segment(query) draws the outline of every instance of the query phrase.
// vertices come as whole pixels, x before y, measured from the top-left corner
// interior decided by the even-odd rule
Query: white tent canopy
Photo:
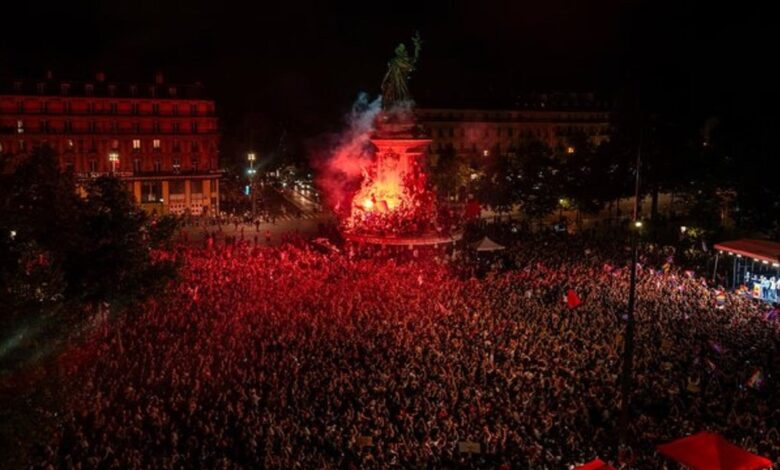
[[[484,237],[483,239],[477,242],[472,245],[478,252],[488,252],[499,251],[505,249],[505,247],[495,242],[487,237]]]

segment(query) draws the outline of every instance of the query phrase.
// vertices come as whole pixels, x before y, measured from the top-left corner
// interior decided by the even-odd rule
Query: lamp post
[[[250,196],[252,204],[252,214],[253,220],[256,216],[256,206],[255,183],[255,175],[256,171],[254,167],[254,163],[256,159],[256,156],[254,152],[249,152],[247,155],[247,159],[249,163],[250,167],[248,171],[249,176],[250,180]]]
[[[632,228],[629,234],[631,242],[631,265],[629,295],[625,320],[623,366],[621,381],[621,409],[619,427],[620,450],[628,448],[628,428],[630,421],[630,403],[633,381],[633,370],[635,322],[635,316],[638,246],[643,223],[639,218],[639,201],[640,179],[641,151],[642,136],[640,130],[639,145],[637,150],[635,188]]]
[[[108,153],[108,158],[111,164],[111,174],[116,173],[116,169],[117,165],[119,162],[119,155],[117,151],[113,150]]]

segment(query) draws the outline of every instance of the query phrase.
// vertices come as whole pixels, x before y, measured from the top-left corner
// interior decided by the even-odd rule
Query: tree
[[[62,302],[113,302],[145,295],[155,288],[163,286],[173,273],[173,264],[153,260],[151,249],[164,248],[175,230],[175,223],[166,219],[153,225],[144,212],[134,204],[123,183],[115,178],[104,177],[89,182],[83,187],[84,197],[79,197],[73,175],[59,171],[56,155],[50,148],[36,148],[12,173],[3,175],[0,191],[0,278],[3,282],[0,297],[4,305],[17,306],[9,315],[30,307],[40,310],[52,304]]]
[[[571,201],[576,209],[585,213],[594,214],[602,209],[607,199],[604,198],[604,187],[610,183],[608,166],[601,166],[604,162],[599,156],[595,147],[585,135],[575,135],[570,140],[574,153],[567,153],[559,156],[561,171],[560,177],[562,193],[567,200]]]
[[[517,182],[518,178],[517,159],[515,156],[508,154],[493,154],[491,159],[485,169],[485,175],[479,183],[478,192],[480,196],[480,200],[491,206],[495,210],[500,213],[509,211],[513,204],[517,203]]]
[[[537,139],[529,139],[522,142],[518,149],[518,166],[516,190],[516,199],[522,206],[524,213],[534,218],[540,219],[554,210],[561,196],[560,169],[558,164],[553,156],[552,151],[545,143]]]

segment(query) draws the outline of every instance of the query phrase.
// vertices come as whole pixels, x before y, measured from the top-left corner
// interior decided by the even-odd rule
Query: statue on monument
[[[395,50],[395,55],[388,63],[388,68],[381,85],[384,109],[389,109],[395,104],[411,100],[407,82],[411,73],[415,70],[415,66],[419,57],[422,43],[418,31],[412,39],[414,47],[414,53],[411,57],[403,43],[399,44]]]

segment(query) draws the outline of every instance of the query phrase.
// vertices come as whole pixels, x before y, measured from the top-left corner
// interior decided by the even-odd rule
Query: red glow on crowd
[[[361,172],[363,176],[360,187],[352,198],[351,210],[344,222],[345,227],[352,232],[389,235],[425,231],[425,219],[431,220],[435,218],[435,199],[432,194],[426,187],[426,174],[420,161],[424,155],[423,150],[428,141],[421,139],[371,139],[375,152],[374,158],[366,162]]]

